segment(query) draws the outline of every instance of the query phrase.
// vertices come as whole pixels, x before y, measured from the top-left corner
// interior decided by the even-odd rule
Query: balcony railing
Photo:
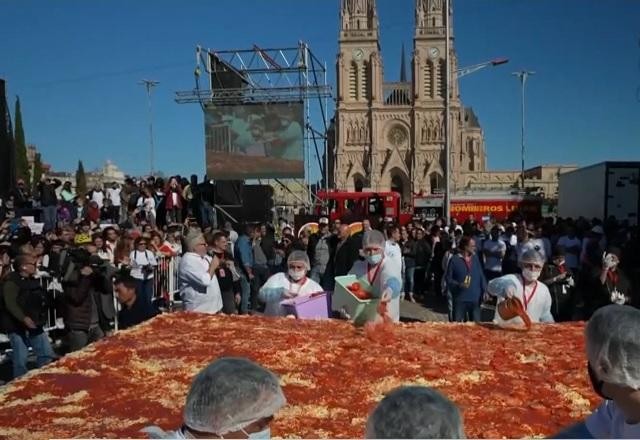
[[[383,93],[385,106],[407,106],[411,105],[411,83],[405,82],[398,82],[394,83],[387,83],[383,84]]]

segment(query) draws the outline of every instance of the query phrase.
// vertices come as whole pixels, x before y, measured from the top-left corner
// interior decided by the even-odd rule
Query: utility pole
[[[445,209],[444,216],[448,224],[450,221],[451,195],[451,128],[450,107],[451,91],[450,87],[451,79],[450,52],[450,0],[445,0],[445,31],[446,37],[445,48],[446,73],[445,120]]]
[[[521,85],[521,114],[522,118],[521,123],[521,188],[523,192],[525,188],[525,87],[528,77],[535,74],[535,72],[531,71],[522,70],[511,74],[519,78]]]
[[[160,83],[154,80],[142,79],[138,84],[145,86],[147,93],[148,102],[149,124],[150,148],[150,176],[154,176],[154,147],[153,124],[152,99],[151,98],[152,89]]]

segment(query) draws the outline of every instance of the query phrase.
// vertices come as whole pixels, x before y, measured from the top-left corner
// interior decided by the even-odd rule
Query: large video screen
[[[276,103],[247,104],[237,105],[210,106],[205,109],[205,130],[207,173],[209,178],[221,180],[237,180],[267,178],[304,178],[303,102]]]

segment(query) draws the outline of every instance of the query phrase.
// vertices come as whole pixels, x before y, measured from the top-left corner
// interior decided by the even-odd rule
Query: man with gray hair
[[[509,274],[493,280],[488,284],[487,289],[490,295],[498,297],[498,305],[507,298],[515,297],[519,300],[530,319],[532,323],[543,322],[553,323],[554,319],[551,313],[552,299],[547,286],[538,280],[545,262],[545,257],[538,251],[531,249],[523,253],[518,264],[521,270],[521,274]],[[498,324],[502,324],[506,322],[510,324],[524,324],[520,316],[504,321],[497,312],[493,321]]]
[[[178,272],[180,294],[186,310],[205,313],[217,313],[222,309],[223,303],[220,289],[215,272],[221,261],[216,257],[211,258],[207,254],[207,244],[202,233],[192,232],[184,239],[188,250],[183,256],[180,261]]]
[[[596,311],[589,321],[585,331],[587,361],[587,370],[593,389],[604,401],[585,421],[565,430],[552,438],[640,438],[640,310],[625,305],[608,305]]]
[[[365,439],[465,439],[461,415],[456,405],[436,390],[420,386],[407,386],[398,388],[392,391],[381,401],[368,418],[366,428]]]
[[[151,438],[160,439],[209,438],[270,438],[270,424],[275,413],[287,404],[277,376],[270,371],[247,359],[241,358],[220,358],[207,366],[197,374],[188,393],[184,409],[182,428],[173,432],[166,432],[155,426],[143,429]]]

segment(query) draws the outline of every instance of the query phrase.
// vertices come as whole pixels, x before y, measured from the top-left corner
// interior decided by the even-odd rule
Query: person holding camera
[[[147,249],[148,243],[148,239],[144,237],[138,237],[135,241],[135,246],[130,255],[131,276],[136,279],[138,284],[137,291],[137,297],[145,300],[151,304],[153,299],[154,275],[154,270],[157,265],[157,261],[153,253]]]
[[[574,292],[575,282],[573,276],[573,271],[566,265],[566,250],[562,247],[558,246],[554,251],[552,255],[552,263],[545,264],[542,272],[541,279],[542,283],[548,287],[552,300],[552,305],[551,312],[556,322],[568,321],[572,318],[574,299]]]
[[[40,283],[34,276],[36,272],[36,258],[28,253],[17,257],[14,262],[14,271],[5,280],[2,290],[2,297],[0,303],[0,319],[2,331],[8,334],[12,351],[13,377],[17,378],[27,373],[28,346],[31,346],[36,355],[37,366],[41,367],[53,361],[55,356],[49,341],[48,335],[43,330],[47,315],[47,308],[45,292]]]
[[[69,351],[76,351],[91,343],[103,338],[111,329],[110,324],[115,316],[112,297],[113,289],[108,267],[98,255],[90,255],[85,250],[77,251],[72,262],[74,267],[63,280],[64,292],[64,317],[66,328],[68,329],[67,342]]]

